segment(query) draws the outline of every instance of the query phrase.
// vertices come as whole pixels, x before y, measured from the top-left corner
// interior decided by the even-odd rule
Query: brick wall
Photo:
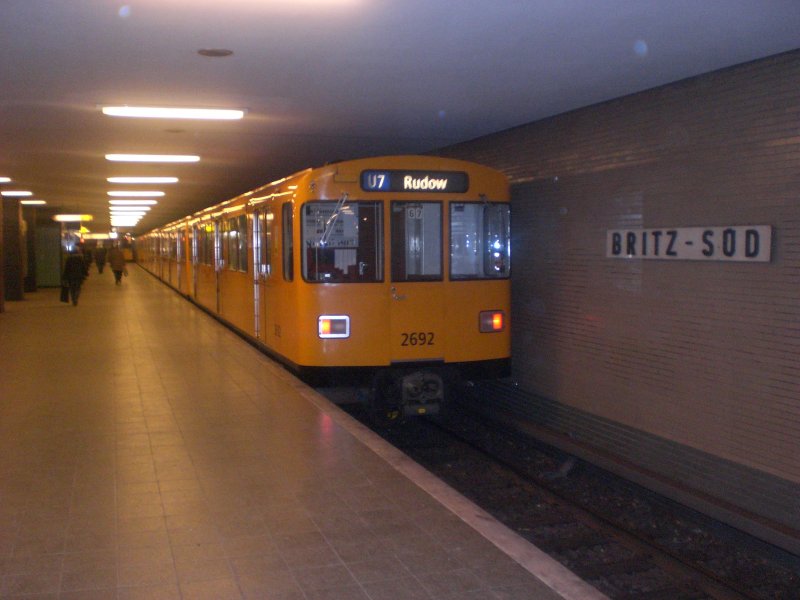
[[[773,489],[800,489],[800,213],[800,50],[686,80],[536,122],[441,150],[438,154],[472,160],[501,169],[512,179],[514,265],[512,290],[513,372],[523,391],[595,421],[597,431],[579,433],[591,441],[717,495],[798,528],[790,516],[800,514],[800,493],[774,500],[772,507],[752,498],[770,498]],[[749,263],[605,258],[608,229],[713,226],[772,225],[772,262]],[[632,432],[624,441],[597,433],[610,423]],[[701,456],[708,465],[701,470],[684,461]],[[716,469],[713,460],[742,469]],[[653,449],[669,446],[672,459]],[[750,476],[758,490],[739,480]],[[569,418],[557,425],[569,429]]]

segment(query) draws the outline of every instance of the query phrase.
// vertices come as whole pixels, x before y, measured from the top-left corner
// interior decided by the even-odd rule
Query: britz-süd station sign
[[[748,262],[767,262],[771,261],[772,227],[764,225],[751,226],[692,227],[649,229],[623,229],[607,231],[606,258],[641,259],[725,261]]]

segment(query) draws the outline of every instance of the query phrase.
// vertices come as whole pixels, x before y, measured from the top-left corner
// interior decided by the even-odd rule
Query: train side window
[[[391,273],[392,281],[435,281],[442,279],[442,205],[438,202],[406,202],[394,201],[391,206]]]
[[[450,203],[450,279],[480,279],[507,278],[510,273],[510,208],[508,203]]]
[[[196,265],[199,261],[199,256],[200,232],[199,228],[195,226],[191,230],[191,262]]]
[[[238,244],[239,265],[238,269],[243,272],[248,272],[248,266],[247,241],[248,240],[247,229],[247,216],[243,214],[236,219],[236,226],[238,234],[237,240]]]
[[[187,236],[185,230],[181,229],[177,234],[176,247],[176,254],[177,260],[182,261],[184,260],[185,249],[187,241]]]
[[[215,228],[211,223],[205,225],[206,249],[206,258],[205,265],[214,266],[215,256]]]
[[[238,270],[239,264],[237,231],[235,227],[235,219],[229,219],[224,224],[223,235],[225,248],[224,249],[227,267],[232,270]]]
[[[302,217],[303,276],[306,281],[328,283],[369,283],[383,280],[382,206],[379,202],[356,201],[327,201],[309,202],[303,206]]]
[[[227,255],[227,267],[232,270],[247,272],[247,244],[246,215],[240,216],[227,220],[224,225],[225,251]]]
[[[198,264],[204,264],[204,252],[205,234],[203,229],[199,226],[195,226],[195,236],[194,234],[195,241],[194,258]]]
[[[286,203],[282,205],[282,215],[283,265],[283,278],[287,281],[293,281],[293,213],[292,211],[293,207],[291,203]]]
[[[203,248],[203,232],[199,226],[194,226],[194,233],[193,260],[197,263],[203,263],[203,254],[202,256]]]
[[[222,221],[215,221],[213,224],[213,255],[215,263],[214,265],[216,271],[220,271],[223,267],[225,262],[223,238],[223,225]]]
[[[256,252],[258,256],[259,264],[259,275],[265,278],[270,278],[273,272],[273,267],[272,263],[273,255],[273,249],[272,245],[275,243],[274,226],[275,226],[274,215],[271,211],[259,211],[255,217],[257,219],[258,225],[253,234],[259,236]],[[257,240],[254,239],[254,245]]]
[[[198,261],[202,264],[210,266],[213,266],[213,236],[212,238],[213,227],[209,224],[204,224],[198,228]]]
[[[219,228],[220,249],[221,251],[218,257],[221,261],[220,265],[230,266],[231,260],[229,244],[229,232],[230,226],[229,221],[220,221],[218,226]]]

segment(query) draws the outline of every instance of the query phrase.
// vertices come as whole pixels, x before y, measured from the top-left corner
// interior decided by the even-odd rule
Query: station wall
[[[512,181],[513,281],[512,289],[513,371],[525,400],[516,404],[533,419],[727,505],[769,520],[800,539],[800,367],[800,50],[686,80],[539,121],[443,149],[436,154],[472,160],[503,170]]]

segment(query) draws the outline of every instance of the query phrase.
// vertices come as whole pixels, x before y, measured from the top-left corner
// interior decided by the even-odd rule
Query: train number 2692
[[[435,336],[434,332],[417,332],[405,333],[401,333],[401,346],[423,346],[427,345],[430,346],[434,345]]]

